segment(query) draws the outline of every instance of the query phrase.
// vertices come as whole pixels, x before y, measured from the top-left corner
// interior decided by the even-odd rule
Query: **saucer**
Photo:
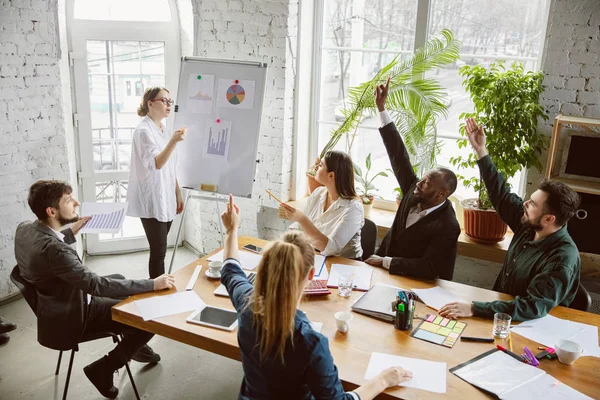
[[[221,274],[219,273],[214,275],[210,273],[208,269],[205,272],[205,274],[208,278],[213,279],[219,279],[221,278]]]

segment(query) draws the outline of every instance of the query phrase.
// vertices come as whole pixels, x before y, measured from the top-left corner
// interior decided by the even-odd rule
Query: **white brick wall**
[[[547,108],[549,119],[539,127],[546,133],[550,135],[554,117],[559,112],[565,114],[581,116],[600,117],[600,2],[587,0],[553,0],[551,6],[547,33],[546,48],[542,69],[545,74],[544,84],[546,88],[540,102]]]
[[[59,39],[57,35],[57,1],[20,0],[4,1],[0,2],[0,300],[17,290],[9,282],[9,274],[15,264],[14,251],[14,234],[19,221],[35,219],[27,204],[28,187],[37,179],[69,179],[69,166],[64,125],[59,67]]]
[[[298,0],[218,0],[195,0],[199,16],[196,55],[204,57],[266,62],[268,66],[265,97],[258,152],[259,161],[252,199],[238,199],[242,212],[241,234],[269,239],[277,237],[288,225],[278,218],[278,212],[274,201],[266,197],[265,187],[285,201],[289,193],[292,165],[292,154],[295,64],[297,36]],[[209,251],[220,245],[216,204],[194,200],[189,206],[185,223],[185,236],[188,242],[201,251]]]

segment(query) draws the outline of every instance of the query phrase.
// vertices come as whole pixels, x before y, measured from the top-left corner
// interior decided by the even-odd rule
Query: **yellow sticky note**
[[[438,326],[428,322],[425,322],[419,328],[433,333],[439,332],[437,331],[441,328]]]
[[[452,330],[446,327],[442,327],[436,332],[441,335],[446,336],[450,333],[452,332]]]
[[[439,316],[437,316],[435,320],[433,322],[434,324],[439,325],[439,324],[443,319],[443,317]]]

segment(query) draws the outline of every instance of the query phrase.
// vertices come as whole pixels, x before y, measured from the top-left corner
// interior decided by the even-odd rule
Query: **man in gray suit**
[[[80,218],[75,211],[80,204],[72,195],[72,187],[64,182],[47,180],[34,183],[30,188],[28,200],[29,206],[38,219],[33,222],[23,222],[17,228],[15,240],[15,253],[21,276],[35,287],[38,297],[36,314],[38,323],[38,341],[44,346],[59,350],[69,350],[85,335],[107,332],[123,334],[121,344],[107,355],[85,367],[83,372],[104,397],[115,398],[119,391],[113,384],[113,372],[125,365],[125,359],[133,358],[143,362],[156,362],[161,358],[145,344],[152,338],[153,334],[112,321],[111,309],[121,298],[143,292],[156,291],[173,287],[175,277],[165,274],[154,279],[130,280],[98,276],[83,265],[76,251],[69,245],[76,241],[74,237],[91,217]],[[74,224],[61,232],[62,227],[70,223]],[[145,354],[140,352],[143,346],[147,347]],[[94,296],[88,301],[88,294]]]

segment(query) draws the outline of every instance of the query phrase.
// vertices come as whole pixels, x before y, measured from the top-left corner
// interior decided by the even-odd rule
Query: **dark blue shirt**
[[[338,371],[329,350],[327,338],[313,330],[305,314],[301,311],[296,311],[293,339],[288,339],[284,353],[285,364],[282,363],[280,357],[260,357],[258,336],[254,324],[251,306],[246,306],[249,298],[254,290],[253,286],[248,280],[237,260],[227,259],[221,273],[221,281],[226,288],[233,304],[238,313],[238,339],[245,376],[241,386],[239,399],[297,399],[301,400],[316,399],[339,399],[356,400],[360,397],[354,392],[345,393],[338,375]]]

